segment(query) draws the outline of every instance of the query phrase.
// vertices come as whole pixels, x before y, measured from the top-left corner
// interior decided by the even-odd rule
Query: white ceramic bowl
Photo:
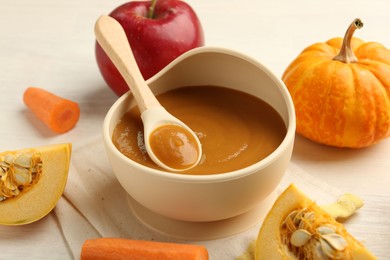
[[[183,221],[204,222],[222,220],[234,217],[244,213],[259,205],[277,186],[285,173],[292,154],[295,132],[295,116],[293,104],[287,89],[282,81],[278,78],[263,65],[249,57],[231,50],[212,47],[201,47],[187,52],[175,60],[147,82],[153,92],[157,94],[177,87],[188,86],[209,85],[222,86],[242,91],[258,97],[265,101],[277,110],[287,126],[287,134],[278,148],[266,158],[248,167],[235,171],[220,174],[195,176],[195,175],[174,174],[149,168],[134,162],[117,150],[111,139],[114,128],[120,119],[135,103],[130,92],[126,93],[115,102],[108,112],[104,121],[103,132],[105,147],[112,169],[120,183],[130,196],[140,204],[154,213],[170,218]]]

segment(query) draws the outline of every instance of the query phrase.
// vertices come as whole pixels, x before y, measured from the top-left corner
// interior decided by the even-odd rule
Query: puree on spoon
[[[197,143],[193,135],[181,126],[170,124],[166,124],[168,125],[163,125],[155,129],[151,134],[149,138],[150,147],[156,156],[163,164],[168,166],[171,168],[180,170],[189,168],[196,164],[198,160],[199,151]]]

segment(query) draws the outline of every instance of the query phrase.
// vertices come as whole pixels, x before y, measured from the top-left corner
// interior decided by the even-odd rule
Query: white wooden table
[[[1,115],[0,140],[0,151],[43,145],[51,143],[72,142],[75,148],[86,138],[100,134],[102,121],[109,107],[117,98],[105,84],[100,75],[95,62],[93,24],[101,14],[106,14],[125,1],[70,0],[66,1],[38,0],[1,0],[0,5],[0,111]],[[390,48],[390,32],[389,28],[390,2],[386,0],[365,1],[361,0],[335,1],[285,0],[263,1],[250,0],[230,1],[217,0],[209,1],[187,0],[199,16],[205,32],[206,44],[231,48],[254,57],[267,66],[279,76],[303,48],[313,43],[344,35],[346,28],[354,18],[360,17],[366,25],[354,35],[366,41],[377,41]],[[390,259],[390,138],[370,148],[358,150],[337,149],[315,144],[297,135],[292,161],[315,177],[344,191],[360,195],[365,201],[365,209],[370,211],[370,219],[363,222],[358,218],[352,218],[349,223],[369,225],[372,231],[366,235],[366,243],[380,259]],[[70,259],[71,257],[55,215],[51,213],[43,219],[33,224],[17,227],[0,227],[0,259]],[[82,111],[80,121],[75,129],[63,135],[52,134],[27,111],[22,101],[23,92],[27,86],[38,86],[78,102]]]

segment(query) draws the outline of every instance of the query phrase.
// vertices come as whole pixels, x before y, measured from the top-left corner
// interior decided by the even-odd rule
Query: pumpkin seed
[[[328,260],[330,258],[326,255],[325,255],[324,251],[322,249],[321,243],[318,241],[315,246],[314,255],[314,259]]]
[[[14,156],[11,154],[6,154],[4,158],[4,162],[8,164],[9,165],[11,165],[12,164],[14,160]]]
[[[296,247],[300,247],[304,245],[311,239],[312,235],[311,233],[304,229],[296,229],[298,230],[294,231],[290,239],[290,243],[294,246]]]
[[[299,226],[299,225],[303,218],[305,213],[305,211],[304,213],[305,209],[301,209],[303,210],[298,211],[293,220],[293,222],[295,226]]]
[[[30,168],[32,165],[32,154],[21,154],[14,160],[14,164],[18,165],[25,168]]]
[[[283,225],[287,227],[287,228],[290,232],[294,232],[296,230],[296,226],[294,225],[293,220],[295,217],[297,213],[297,211],[293,211],[289,213],[285,219],[283,223]]]
[[[315,213],[311,211],[309,211],[304,214],[304,219],[311,220],[315,219]]]
[[[308,211],[310,212],[305,212],[302,217],[300,223],[299,221],[298,229],[309,229],[311,226],[311,221],[315,219],[315,216],[314,212]]]
[[[333,258],[334,258],[337,252],[326,240],[322,239],[319,240],[320,243],[322,252],[328,257],[332,259]]]
[[[329,234],[331,233],[335,233],[335,229],[331,228],[333,227],[325,226],[321,226],[317,228],[316,231],[321,235]]]
[[[321,236],[321,239],[326,241],[332,248],[338,251],[343,251],[348,245],[348,244],[344,238],[340,235],[336,233],[330,233]]]
[[[10,164],[6,163],[5,161],[1,161],[0,163],[0,167],[4,170],[8,169]]]
[[[11,178],[7,178],[3,183],[4,183],[4,187],[9,190],[12,191],[17,189],[17,186],[12,182]]]
[[[29,170],[25,168],[15,165],[13,175],[13,177],[17,185],[25,185],[29,184],[32,180],[32,176]]]

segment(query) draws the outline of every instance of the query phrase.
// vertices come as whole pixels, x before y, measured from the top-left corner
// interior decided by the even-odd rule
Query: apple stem
[[[148,17],[148,18],[153,19],[154,17],[155,6],[157,1],[155,0],[151,0],[151,4],[149,8]]]

